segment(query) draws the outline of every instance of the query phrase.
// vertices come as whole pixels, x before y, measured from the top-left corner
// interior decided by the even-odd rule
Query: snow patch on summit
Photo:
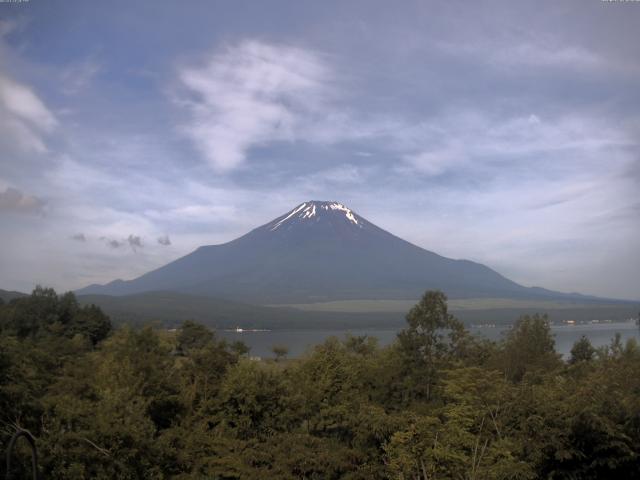
[[[353,213],[350,209],[343,205],[339,203],[333,203],[328,206],[333,210],[337,210],[344,211],[345,213],[346,218],[357,225],[358,225],[358,222]]]
[[[277,229],[279,227],[286,221],[292,217],[307,205],[304,203],[299,206],[293,210],[284,218],[275,224],[270,230],[273,231]]]
[[[319,216],[323,210],[327,212],[334,211],[344,212],[345,218],[351,223],[360,227],[362,227],[351,209],[340,203],[336,202],[304,202],[290,212],[283,218],[274,224],[270,229],[270,231],[274,231],[287,222],[295,218],[302,220],[307,220]]]
[[[315,204],[311,204],[313,205],[307,207],[303,210],[303,214],[301,218],[310,218],[316,215],[316,208]]]

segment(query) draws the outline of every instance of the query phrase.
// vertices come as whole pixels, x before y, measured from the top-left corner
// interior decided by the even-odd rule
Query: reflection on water
[[[250,355],[262,357],[273,357],[272,349],[273,345],[285,346],[289,347],[289,357],[296,357],[305,353],[308,349],[332,336],[342,338],[348,333],[359,336],[366,335],[377,337],[380,345],[386,345],[392,342],[396,337],[398,329],[387,329],[374,328],[370,329],[340,330],[287,330],[265,331],[218,331],[219,336],[231,341],[241,340],[251,348]],[[590,340],[594,347],[609,344],[616,333],[620,333],[623,343],[630,338],[640,339],[638,327],[632,322],[618,323],[592,324],[581,324],[569,326],[553,326],[552,331],[555,336],[556,346],[556,351],[564,355],[568,354],[575,341],[584,335]],[[508,326],[487,327],[483,326],[470,328],[472,333],[481,335],[494,340],[500,339]]]

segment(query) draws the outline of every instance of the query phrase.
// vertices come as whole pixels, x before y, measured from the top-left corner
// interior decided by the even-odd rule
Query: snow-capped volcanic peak
[[[356,226],[362,227],[357,216],[351,209],[340,203],[336,202],[313,201],[303,203],[292,210],[286,215],[269,225],[269,230],[274,231],[280,228],[284,225],[296,221],[301,221],[318,220],[322,217],[329,215],[343,215],[348,222]]]

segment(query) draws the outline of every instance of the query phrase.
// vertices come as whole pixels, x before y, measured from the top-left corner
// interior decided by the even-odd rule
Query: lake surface
[[[285,330],[263,331],[245,331],[240,333],[233,331],[217,331],[220,336],[230,341],[241,340],[251,348],[250,355],[266,358],[273,358],[272,347],[276,345],[286,346],[289,350],[289,357],[297,357],[303,354],[315,345],[322,343],[331,336],[342,338],[349,333],[355,336],[367,335],[378,338],[379,345],[387,345],[394,341],[399,330],[395,328],[391,329],[373,328],[369,329],[339,330]],[[552,326],[552,331],[555,337],[557,352],[563,355],[568,355],[575,341],[584,335],[588,338],[595,347],[609,344],[616,333],[620,333],[623,343],[630,338],[640,339],[638,326],[632,322],[617,322],[619,323],[585,324]],[[502,339],[503,332],[509,329],[509,326],[486,327],[470,327],[471,333],[480,335],[493,340]]]

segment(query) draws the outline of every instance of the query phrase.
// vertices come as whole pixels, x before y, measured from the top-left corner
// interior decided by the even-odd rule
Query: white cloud
[[[27,87],[12,80],[5,76],[0,76],[0,101],[6,112],[15,116],[40,130],[49,131],[57,124],[55,118],[38,97]]]
[[[0,138],[10,145],[17,147],[19,151],[42,153],[47,151],[43,136],[53,130],[57,124],[56,118],[32,90],[26,86],[15,81],[5,75],[0,75]]]
[[[292,141],[332,142],[351,134],[349,129],[344,128],[349,121],[347,116],[335,107],[331,85],[334,81],[334,74],[316,53],[298,48],[266,44],[255,41],[246,41],[215,55],[204,66],[185,68],[180,71],[180,80],[191,95],[182,101],[191,110],[192,120],[184,129],[214,168],[222,172],[236,168],[244,162],[250,148],[278,141]]]
[[[414,154],[409,154],[404,157],[406,163],[417,171],[428,176],[435,176],[443,173],[451,169],[459,168],[467,159],[465,152],[458,146],[451,146],[435,150],[422,151]]]

